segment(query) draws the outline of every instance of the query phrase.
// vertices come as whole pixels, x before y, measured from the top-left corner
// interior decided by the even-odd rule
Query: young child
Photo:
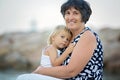
[[[57,26],[53,32],[51,34],[49,38],[49,45],[43,49],[41,57],[41,66],[48,67],[54,66],[58,66],[61,65],[66,58],[69,54],[70,53],[72,52],[74,46],[75,45],[71,43],[69,46],[69,44],[71,40],[72,36],[72,33],[64,26]],[[60,53],[59,49],[64,49],[62,48],[66,48],[66,49],[62,54],[60,57]]]
[[[41,61],[41,66],[46,67],[58,66],[62,64],[63,62],[72,51],[75,45],[76,44],[70,43],[72,37],[72,33],[64,26],[57,26],[53,32],[51,34],[49,38],[49,45],[42,50]],[[23,74],[19,76],[18,76],[16,80],[64,80],[62,79],[52,77],[39,74],[37,74],[33,72],[34,73],[28,74]],[[60,49],[62,49],[65,48],[67,49],[61,54],[63,55],[60,55]]]

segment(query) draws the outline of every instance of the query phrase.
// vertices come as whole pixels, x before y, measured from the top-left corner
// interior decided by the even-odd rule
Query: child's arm
[[[55,49],[51,49],[49,52],[50,59],[52,64],[52,66],[58,66],[62,64],[63,62],[71,52],[72,52],[75,45],[76,44],[71,43],[62,54],[60,57],[57,57],[58,54],[56,50],[55,52]]]

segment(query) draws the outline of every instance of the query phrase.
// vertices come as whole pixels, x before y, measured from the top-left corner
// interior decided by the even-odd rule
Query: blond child
[[[49,43],[49,45],[42,50],[41,61],[41,66],[45,67],[60,66],[63,62],[68,56],[72,51],[75,45],[76,44],[70,43],[72,37],[72,33],[64,26],[57,26],[54,30],[49,37],[48,41]],[[52,77],[39,74],[37,74],[33,72],[34,73],[28,74],[23,74],[19,76],[18,76],[16,80],[64,80],[62,79]],[[67,49],[61,54],[63,55],[60,55],[60,49],[62,49],[65,48]]]
[[[54,30],[49,37],[48,41],[49,43],[49,45],[43,49],[41,59],[41,66],[48,67],[57,66],[61,65],[66,58],[69,54],[70,53],[72,52],[74,45],[75,44],[70,43],[72,44],[69,44],[71,40],[72,36],[72,33],[64,26],[57,26]],[[62,54],[61,56],[60,54],[60,49],[63,49],[61,48],[66,48],[66,49]]]

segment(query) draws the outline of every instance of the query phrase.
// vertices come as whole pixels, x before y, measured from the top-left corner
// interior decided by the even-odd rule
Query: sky
[[[65,23],[62,15],[60,12],[60,8],[63,3],[67,1],[68,0],[0,0],[0,33],[16,31],[24,31],[35,30],[40,31],[48,29],[51,29],[57,26],[58,25],[65,25]],[[94,28],[99,29],[107,27],[114,28],[120,28],[120,10],[119,8],[120,0],[87,0],[85,1],[89,2],[93,12],[89,20],[86,25],[86,26],[90,26]]]

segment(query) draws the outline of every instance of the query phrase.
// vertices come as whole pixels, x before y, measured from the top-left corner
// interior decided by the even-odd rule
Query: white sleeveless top
[[[51,60],[50,62],[50,57],[47,55],[45,55],[45,49],[43,49],[42,52],[41,59],[41,63],[40,61],[41,66],[46,67],[52,67]],[[60,55],[60,50],[57,50],[58,58]]]
[[[33,73],[29,74],[23,74],[19,76],[18,76],[16,80],[64,80],[62,79],[61,79],[49,76],[38,74]],[[45,49],[42,50],[41,61],[41,66],[47,67],[51,67],[52,66],[50,60],[49,56],[48,56],[44,54],[45,50]],[[57,49],[58,55],[60,55],[60,51],[58,50]]]

